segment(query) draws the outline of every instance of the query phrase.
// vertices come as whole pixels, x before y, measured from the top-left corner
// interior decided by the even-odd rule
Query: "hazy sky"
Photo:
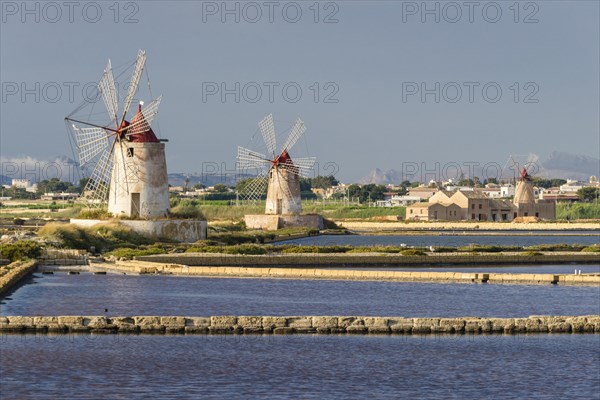
[[[63,120],[82,100],[82,86],[98,80],[109,57],[116,66],[132,61],[140,47],[148,51],[147,67],[154,93],[164,95],[156,125],[159,136],[167,138],[168,172],[200,172],[221,163],[233,171],[237,145],[247,144],[261,118],[272,112],[282,129],[301,116],[307,127],[306,142],[301,143],[321,164],[336,163],[338,177],[346,181],[357,180],[375,167],[401,169],[402,163],[504,162],[509,154],[537,153],[543,157],[555,150],[598,157],[600,151],[599,102],[599,1],[475,2],[426,2],[427,11],[421,1],[253,2],[151,1],[121,2],[118,8],[112,2],[2,2],[0,65],[2,86],[0,125],[2,160],[25,156],[48,160],[60,155],[72,156]],[[221,88],[230,91],[222,98]]]

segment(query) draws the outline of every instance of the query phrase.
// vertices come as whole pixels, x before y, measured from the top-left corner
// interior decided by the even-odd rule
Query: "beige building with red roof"
[[[427,221],[438,220],[452,221],[457,220],[490,221],[511,221],[518,217],[536,217],[541,219],[552,220],[556,218],[555,203],[550,201],[536,200],[534,194],[531,179],[524,169],[516,189],[513,201],[490,198],[485,193],[478,191],[458,191],[454,192],[444,191],[438,191],[431,196],[428,202],[420,202],[407,207],[406,212],[406,219]]]

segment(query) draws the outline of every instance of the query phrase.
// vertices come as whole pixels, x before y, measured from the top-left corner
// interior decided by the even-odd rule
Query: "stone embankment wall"
[[[0,333],[110,333],[197,334],[290,334],[297,333],[310,334],[314,333],[327,334],[492,334],[549,333],[600,333],[600,314],[590,316],[532,316],[525,318],[413,318],[391,317],[329,316],[213,316],[209,317],[155,316],[108,317],[100,316],[0,316]]]
[[[88,263],[87,250],[65,249],[45,249],[42,253],[38,260],[41,265],[87,265]]]
[[[11,289],[22,279],[36,269],[37,265],[37,261],[33,260],[31,261],[17,261],[1,267],[0,270],[0,297],[3,296]]]
[[[600,253],[588,252],[549,252],[539,255],[529,255],[522,253],[488,253],[482,254],[432,253],[421,256],[410,256],[392,253],[314,253],[292,254],[242,255],[207,253],[187,253],[160,255],[138,256],[135,260],[163,263],[174,263],[192,266],[230,266],[253,267],[294,267],[317,266],[335,267],[406,266],[429,266],[454,264],[459,265],[512,265],[521,264],[600,263]]]
[[[467,283],[534,284],[595,285],[600,285],[600,274],[594,275],[540,274],[528,274],[465,272],[390,271],[372,270],[285,268],[224,267],[203,267],[135,261],[123,261],[115,264],[103,263],[90,263],[92,269],[107,270],[117,272],[143,274],[167,274],[214,277],[237,277],[270,278],[305,279],[389,281],[414,282]]]
[[[201,220],[165,219],[149,220],[133,220],[121,219],[117,221],[122,225],[129,226],[132,230],[155,239],[167,238],[186,243],[192,243],[207,238],[207,230],[208,228],[207,221]],[[75,219],[70,219],[70,223],[82,227],[90,227],[107,223],[107,220]]]

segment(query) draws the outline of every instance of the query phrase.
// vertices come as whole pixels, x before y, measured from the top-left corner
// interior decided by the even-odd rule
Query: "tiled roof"
[[[425,208],[430,206],[432,204],[428,202],[418,202],[420,203],[415,203],[407,207],[421,207]]]
[[[458,191],[454,194],[459,193],[461,193],[466,197],[470,199],[489,199],[486,195],[482,193],[478,193],[471,191]]]

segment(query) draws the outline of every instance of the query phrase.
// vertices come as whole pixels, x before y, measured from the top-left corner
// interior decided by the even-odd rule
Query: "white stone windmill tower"
[[[251,168],[260,171],[257,177],[251,180],[240,194],[244,199],[257,200],[263,198],[266,188],[266,198],[265,215],[247,215],[245,219],[248,227],[252,228],[275,229],[284,226],[311,226],[322,227],[322,217],[312,215],[301,216],[302,208],[301,204],[300,177],[309,177],[317,159],[313,157],[292,157],[290,151],[307,130],[301,119],[297,119],[290,131],[280,150],[276,152],[277,146],[275,128],[272,113],[259,122],[259,126],[268,153],[267,155],[242,147],[238,147],[237,160],[237,167],[240,172],[247,173]]]
[[[109,122],[101,123],[89,118],[77,117],[83,108],[95,104],[87,102],[65,118],[67,125],[73,136],[81,167],[90,170],[89,179],[81,198],[87,206],[96,207],[108,204],[108,212],[117,217],[124,217],[136,219],[153,219],[167,216],[169,209],[169,197],[164,142],[157,138],[150,125],[157,113],[162,96],[153,99],[145,108],[140,100],[135,116],[131,120],[126,119],[133,101],[137,93],[140,80],[145,67],[146,55],[144,51],[140,50],[134,63],[131,81],[126,86],[126,90],[121,111],[119,111],[119,95],[110,60],[98,84],[98,89],[106,107]],[[85,115],[96,115],[91,111]]]

